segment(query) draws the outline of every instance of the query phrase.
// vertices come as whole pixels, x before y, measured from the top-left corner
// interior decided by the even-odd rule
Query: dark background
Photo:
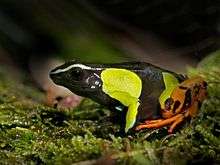
[[[124,51],[124,47],[129,50],[130,49],[128,44],[121,46],[121,42],[130,40],[141,47],[146,47],[143,43],[152,42],[156,45],[162,43],[168,47],[185,53],[178,53],[178,58],[174,61],[178,63],[179,56],[189,56],[192,61],[196,59],[198,61],[209,53],[219,48],[220,14],[220,0],[196,0],[192,1],[188,0],[180,0],[176,1],[172,0],[139,0],[135,1],[129,0],[71,0],[65,0],[61,1],[57,0],[24,0],[20,1],[12,0],[0,0],[0,45],[2,50],[20,65],[27,66],[28,60],[31,56],[56,56],[67,59],[78,58],[82,60],[102,62],[117,62],[124,58],[128,59],[132,58],[140,60],[145,54],[137,57],[133,54],[138,54],[138,51]],[[154,56],[153,53],[157,54],[157,47],[153,48],[150,46],[152,53],[148,56]],[[166,56],[162,48],[162,56]],[[158,40],[154,41],[155,37]],[[148,36],[154,36],[149,38]]]

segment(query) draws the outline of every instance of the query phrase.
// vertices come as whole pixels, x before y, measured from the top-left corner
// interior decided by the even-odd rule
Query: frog
[[[81,96],[90,98],[95,101],[122,115],[120,119],[125,133],[127,133],[131,130],[138,130],[146,128],[157,128],[166,126],[176,122],[176,120],[181,120],[176,115],[184,113],[178,110],[173,114],[166,113],[171,110],[167,108],[170,99],[182,99],[178,102],[184,102],[187,97],[177,97],[175,91],[179,94],[179,84],[183,83],[188,80],[186,76],[170,71],[146,62],[126,62],[109,64],[83,63],[73,60],[66,63],[51,70],[49,75],[52,80],[58,85],[64,86],[74,93]],[[183,86],[192,89],[191,84],[187,87],[187,82],[181,86]],[[168,130],[172,132],[175,126],[171,125],[172,129]],[[184,111],[189,111],[187,107]],[[174,121],[170,123],[169,119]],[[171,103],[169,107],[173,107]],[[192,81],[194,84],[194,78]]]

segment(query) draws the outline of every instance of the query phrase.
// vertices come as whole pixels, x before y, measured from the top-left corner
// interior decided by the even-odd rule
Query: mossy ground
[[[206,162],[210,164],[220,163],[220,71],[217,69],[207,72],[203,71],[198,72],[205,77],[209,84],[208,90],[209,94],[208,98],[203,104],[197,117],[189,122],[186,122],[175,134],[167,135],[165,127],[159,130],[147,130],[128,136],[119,136],[119,126],[111,122],[110,111],[88,99],[85,99],[80,106],[73,110],[61,110],[45,106],[42,102],[44,97],[42,92],[28,84],[17,81],[8,75],[7,69],[0,68],[0,73],[0,164],[64,164],[79,163],[84,164],[107,163],[130,164],[194,164],[202,162]]]

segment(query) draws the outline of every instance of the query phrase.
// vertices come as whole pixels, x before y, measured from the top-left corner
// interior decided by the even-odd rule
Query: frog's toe
[[[157,128],[157,126],[158,128],[157,123],[149,123],[147,124],[141,124],[136,127],[135,130],[138,131],[142,129],[149,128]]]
[[[153,124],[163,121],[163,119],[158,119],[156,120],[147,120],[143,122],[146,124]]]
[[[141,130],[142,129],[148,128],[148,125],[146,124],[140,124],[142,125],[138,125],[135,129],[137,131]]]
[[[156,128],[161,127],[161,124],[160,123],[165,120],[161,119],[157,119],[155,120],[148,120],[144,121],[144,123],[137,126],[135,130],[140,130],[146,128]]]

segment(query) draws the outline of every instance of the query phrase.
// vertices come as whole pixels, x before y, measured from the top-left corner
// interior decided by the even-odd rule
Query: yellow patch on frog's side
[[[179,84],[178,80],[175,76],[170,73],[166,72],[164,72],[162,73],[165,86],[165,88],[163,92],[161,94],[159,98],[160,105],[161,109],[164,109],[165,108],[165,104],[164,104],[165,102],[170,96],[173,91],[178,85]]]
[[[103,82],[102,88],[103,92],[104,92],[111,97],[121,102],[123,105],[128,107],[128,111],[126,115],[126,121],[125,132],[126,132],[131,128],[132,128],[136,120],[137,111],[139,106],[139,98],[141,94],[142,88],[142,82],[138,75],[135,73],[131,71],[124,69],[110,68],[103,71],[102,71],[101,75],[101,79]]]

